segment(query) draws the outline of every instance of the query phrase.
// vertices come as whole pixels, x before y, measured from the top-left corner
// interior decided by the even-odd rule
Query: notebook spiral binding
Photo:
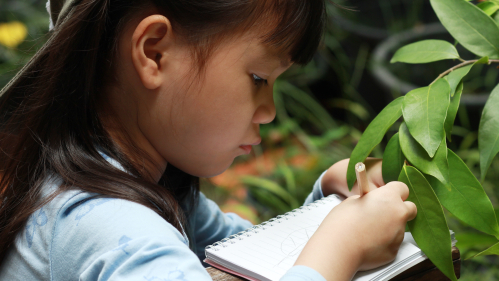
[[[313,207],[326,204],[328,202],[336,198],[341,200],[339,196],[335,194],[327,196],[308,204],[295,209],[282,215],[278,215],[278,216],[260,224],[235,234],[223,239],[220,241],[206,247],[205,250],[211,249],[218,252],[222,248],[226,248],[231,244],[235,244],[238,240],[242,240],[255,234],[261,231],[273,226],[278,223],[280,223],[284,220],[288,220],[290,216],[294,217],[300,213],[304,213],[304,210],[309,210]]]

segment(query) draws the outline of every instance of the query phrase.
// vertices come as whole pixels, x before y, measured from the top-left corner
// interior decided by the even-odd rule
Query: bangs
[[[325,0],[276,0],[272,1],[264,0],[260,0],[261,5],[255,10],[260,15],[255,24],[261,28],[271,26],[274,28],[261,36],[262,42],[267,45],[275,48],[281,52],[288,54],[292,62],[303,65],[311,61],[319,46],[323,34],[326,18]]]
[[[193,47],[201,69],[212,52],[221,42],[235,34],[251,31],[256,32],[262,43],[274,49],[281,54],[286,54],[291,61],[297,64],[306,64],[312,59],[320,43],[324,28],[326,17],[325,0],[223,0],[197,1],[191,0],[194,4],[188,9],[181,9],[177,1],[151,0],[172,23],[173,29],[180,33]]]

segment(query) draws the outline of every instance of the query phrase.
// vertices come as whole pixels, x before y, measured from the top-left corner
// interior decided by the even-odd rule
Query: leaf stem
[[[478,61],[479,60],[466,60],[468,61],[463,61],[463,62],[449,69],[438,76],[430,85],[434,83],[438,80],[444,77],[453,71],[460,68],[474,63]],[[499,63],[499,60],[489,60],[489,64],[494,63]]]

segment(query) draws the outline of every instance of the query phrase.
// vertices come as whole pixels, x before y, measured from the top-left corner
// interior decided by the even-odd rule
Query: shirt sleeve
[[[299,265],[300,266],[295,266],[288,270],[286,274],[279,280],[281,281],[326,281],[326,279],[319,273],[310,267]]]
[[[206,198],[204,194],[200,193],[197,205],[194,211],[190,216],[190,226],[193,230],[194,236],[193,238],[194,250],[200,260],[204,260],[205,256],[205,247],[231,235],[252,227],[252,223],[244,219],[233,213],[223,213],[217,204],[210,199]]]
[[[314,184],[312,192],[309,194],[304,203],[304,205],[311,203],[324,197],[322,190],[321,182],[323,177],[327,171],[327,170],[323,172]]]

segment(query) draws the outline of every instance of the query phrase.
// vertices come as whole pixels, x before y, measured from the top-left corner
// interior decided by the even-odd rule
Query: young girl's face
[[[276,111],[273,99],[273,86],[276,78],[290,66],[288,56],[281,56],[263,44],[251,33],[224,42],[214,51],[207,62],[204,71],[197,75],[196,63],[191,56],[190,49],[172,37],[160,59],[155,57],[158,66],[157,75],[160,82],[158,87],[153,89],[144,89],[144,79],[135,79],[140,85],[133,85],[136,107],[129,114],[134,115],[136,130],[134,137],[137,143],[162,165],[169,163],[190,174],[202,177],[210,177],[221,173],[226,170],[237,156],[249,153],[251,146],[259,144],[261,140],[258,126],[271,122],[275,117]],[[140,78],[142,70],[133,62]],[[143,52],[147,57],[147,48]]]

